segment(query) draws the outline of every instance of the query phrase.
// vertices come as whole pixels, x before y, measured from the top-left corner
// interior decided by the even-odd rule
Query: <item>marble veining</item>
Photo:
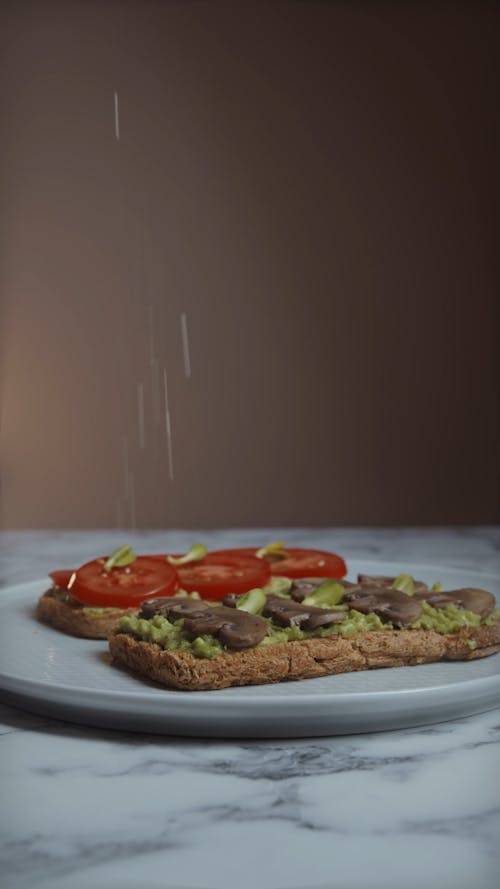
[[[246,741],[196,740],[102,730],[52,720],[0,704],[0,784],[2,791],[0,854],[2,889],[136,889],[141,886],[165,889],[423,889],[494,889],[500,882],[500,710],[446,723],[391,732],[315,739]],[[169,533],[171,547],[182,549],[198,538],[216,546],[283,538],[292,543],[323,546],[339,541],[337,549],[348,557],[430,562],[487,573],[499,573],[499,529],[380,530],[358,529],[282,530]],[[36,532],[2,534],[1,582],[5,585],[42,576],[50,568],[74,565],[123,539],[114,532]],[[137,536],[137,545],[159,550],[164,546],[166,534],[147,532]]]

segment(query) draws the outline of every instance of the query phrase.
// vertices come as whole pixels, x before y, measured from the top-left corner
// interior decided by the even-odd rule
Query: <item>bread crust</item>
[[[126,615],[136,613],[137,609],[133,608],[116,610],[113,614],[106,613],[100,614],[89,613],[82,608],[67,603],[56,598],[48,591],[40,597],[37,606],[36,615],[38,619],[68,634],[82,638],[99,639],[106,639],[115,629],[120,618]]]
[[[110,652],[115,662],[147,678],[172,688],[187,691],[218,689],[233,686],[266,684],[376,668],[415,665],[445,660],[471,660],[490,655],[500,651],[500,622],[490,625],[464,629],[448,634],[440,634],[432,630],[401,630],[373,631],[345,636],[340,635],[274,644],[235,652],[228,651],[208,659],[198,658],[185,651],[164,650],[155,644],[136,639],[132,635],[116,632],[109,637]],[[467,640],[475,640],[477,648],[471,649]]]

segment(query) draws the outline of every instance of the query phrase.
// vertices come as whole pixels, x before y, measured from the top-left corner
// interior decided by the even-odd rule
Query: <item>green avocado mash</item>
[[[427,601],[420,601],[423,613],[420,618],[411,625],[412,628],[419,629],[432,629],[441,633],[448,633],[463,627],[477,627],[482,623],[480,615],[471,611],[466,610],[453,604],[449,604],[445,608],[437,609],[433,608]]]
[[[198,657],[211,657],[224,651],[223,647],[215,637],[206,635],[193,639],[182,629],[183,619],[172,622],[162,615],[156,614],[150,619],[144,619],[134,615],[125,616],[121,618],[118,625],[120,630],[138,637],[144,641],[155,643],[165,650],[186,650]]]
[[[183,629],[183,620],[170,621],[165,617],[157,614],[151,619],[140,618],[136,615],[124,616],[119,622],[120,631],[132,634],[142,640],[155,643],[165,650],[186,650],[197,657],[208,658],[227,651],[215,637],[207,635],[194,638]],[[263,618],[269,624],[269,634],[259,643],[258,647],[310,638],[323,638],[338,635],[349,635],[356,632],[383,631],[387,632],[395,629],[391,623],[384,622],[375,614],[365,614],[350,608],[345,613],[345,618],[340,622],[311,631],[304,631],[297,627],[275,627],[269,618]],[[500,608],[484,621],[478,614],[453,605],[437,610],[423,600],[422,605],[423,615],[407,629],[431,629],[443,634],[465,627],[476,627],[482,624],[492,623],[500,618]],[[341,610],[345,605],[336,607]]]

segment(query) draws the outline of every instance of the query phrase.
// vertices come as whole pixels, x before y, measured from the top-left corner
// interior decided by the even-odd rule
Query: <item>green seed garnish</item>
[[[112,570],[115,567],[124,567],[131,563],[136,559],[136,555],[132,551],[131,545],[123,545],[112,552],[104,564],[104,570],[108,572]]]
[[[264,547],[257,550],[255,554],[257,558],[265,558],[268,556],[274,557],[275,559],[282,558],[282,559],[286,558],[286,554],[284,551],[285,543],[281,541],[276,541],[278,542],[273,542]]]
[[[409,595],[413,595],[415,591],[413,577],[407,574],[401,574],[393,581],[392,588],[403,592]]]
[[[204,545],[197,543],[199,544],[194,544],[186,554],[177,558],[173,556],[167,556],[167,561],[174,566],[178,566],[203,559],[207,554],[207,549]]]
[[[263,588],[264,592],[274,595],[286,598],[289,598],[288,594],[292,585],[292,580],[283,576],[276,575],[271,577],[268,583]]]
[[[263,589],[259,588],[255,588],[242,595],[237,599],[236,606],[238,609],[254,615],[260,613],[266,602],[266,595]]]
[[[333,580],[326,580],[302,600],[302,604],[320,607],[332,607],[338,605],[341,601],[344,595],[344,587],[339,583]]]

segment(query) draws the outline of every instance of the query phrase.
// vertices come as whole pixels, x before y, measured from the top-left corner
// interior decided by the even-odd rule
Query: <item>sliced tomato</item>
[[[347,571],[346,564],[342,557],[329,552],[311,549],[285,547],[283,552],[287,554],[285,558],[270,562],[271,571],[273,575],[283,575],[291,578],[312,577],[323,577],[340,578],[344,577]]]
[[[286,554],[286,558],[279,558],[272,554],[268,558],[264,557],[258,561],[267,561],[273,575],[281,575],[294,578],[320,576],[340,578],[345,576],[347,572],[346,564],[342,557],[329,552],[310,549],[284,547],[282,552]],[[255,555],[259,548],[244,547],[230,550],[236,554],[243,556]]]
[[[103,570],[106,558],[96,559],[85,564],[77,570],[75,580],[70,589],[71,595],[83,604],[101,607],[129,607],[140,604],[143,600],[160,596],[173,596],[179,587],[179,580],[176,570],[167,561],[163,561],[146,556],[139,556],[131,563],[124,567],[114,567],[107,571]]]
[[[226,594],[231,593],[241,594],[255,587],[262,587],[268,583],[271,573],[270,565],[263,559],[258,559],[254,555],[238,554],[237,550],[230,550],[213,551],[201,560],[177,567],[181,587],[188,592],[197,591],[203,599],[222,600]]]
[[[61,589],[67,589],[70,580],[74,572],[73,570],[59,570],[50,573],[49,576],[53,582],[53,587]]]

